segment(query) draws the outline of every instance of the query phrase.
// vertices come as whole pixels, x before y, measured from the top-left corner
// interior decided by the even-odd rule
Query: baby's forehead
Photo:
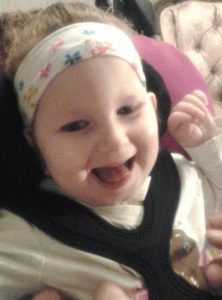
[[[113,97],[118,97],[123,100],[132,100],[141,90],[146,92],[137,74],[129,64],[120,58],[113,56],[100,56],[88,59],[77,63],[72,66],[61,71],[49,84],[42,97],[46,101],[50,101],[53,108],[59,110],[64,108],[67,103],[83,107],[88,103],[88,105],[93,106],[97,98],[103,102],[105,97],[109,95]]]

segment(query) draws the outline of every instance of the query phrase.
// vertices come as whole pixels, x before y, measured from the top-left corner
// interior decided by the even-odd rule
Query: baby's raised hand
[[[213,117],[210,113],[207,108],[208,100],[205,94],[202,91],[196,90],[192,93],[187,95],[179,102],[173,108],[168,120],[168,129],[171,134],[177,141],[180,144],[184,147],[195,147],[200,145],[216,135],[218,134],[218,130]]]

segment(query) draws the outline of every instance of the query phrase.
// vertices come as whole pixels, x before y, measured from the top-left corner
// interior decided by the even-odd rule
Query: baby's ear
[[[25,138],[26,141],[30,147],[35,153],[39,159],[40,163],[41,163],[42,169],[45,175],[50,176],[50,174],[48,170],[40,153],[35,143],[35,141],[33,135],[33,131],[31,127],[25,127],[23,130],[23,134]]]
[[[152,103],[155,110],[156,112],[157,108],[157,100],[156,95],[152,92],[148,92],[149,97]]]
[[[34,148],[34,142],[32,129],[29,127],[25,127],[23,131],[23,136],[24,134],[25,139],[30,147],[33,148]]]

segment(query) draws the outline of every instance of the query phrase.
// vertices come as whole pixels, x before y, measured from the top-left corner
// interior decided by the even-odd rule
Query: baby
[[[25,45],[17,46],[17,55],[9,63],[9,70],[16,70],[14,81],[20,109],[24,124],[24,135],[30,146],[40,158],[44,175],[35,194],[24,194],[25,204],[2,211],[0,236],[1,244],[1,259],[5,262],[0,267],[0,290],[3,300],[10,300],[20,295],[48,286],[59,289],[66,295],[74,299],[91,299],[96,288],[105,280],[118,284],[129,297],[145,297],[149,299],[221,299],[216,290],[212,291],[206,281],[203,270],[211,259],[211,250],[205,242],[206,218],[221,209],[222,147],[222,136],[214,119],[207,109],[207,98],[202,92],[196,91],[186,96],[173,109],[168,120],[169,131],[190,156],[192,160],[159,149],[159,137],[156,95],[147,89],[141,61],[129,35],[108,19],[93,19],[86,16],[70,25],[64,24],[50,33],[43,26],[40,31],[36,20],[44,15],[63,19],[64,7],[58,4],[44,11],[32,21],[37,29],[36,42],[22,60],[19,54]],[[60,8],[60,14],[55,13],[55,7]],[[55,26],[48,21],[45,26]],[[16,261],[16,268],[11,270]]]

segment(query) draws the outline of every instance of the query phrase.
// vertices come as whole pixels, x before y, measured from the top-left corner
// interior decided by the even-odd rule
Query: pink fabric
[[[193,90],[197,89],[201,90],[207,94],[209,101],[209,110],[213,113],[212,99],[210,95],[206,84],[194,65],[191,62],[188,57],[175,47],[165,42],[153,39],[145,36],[139,35],[135,35],[133,38],[134,43],[142,59],[154,67],[159,73],[162,77],[165,83],[170,96],[171,97],[172,105],[173,106],[179,101],[188,93],[192,92]],[[171,151],[183,152],[181,148],[171,136],[168,132],[161,138],[161,145]]]

